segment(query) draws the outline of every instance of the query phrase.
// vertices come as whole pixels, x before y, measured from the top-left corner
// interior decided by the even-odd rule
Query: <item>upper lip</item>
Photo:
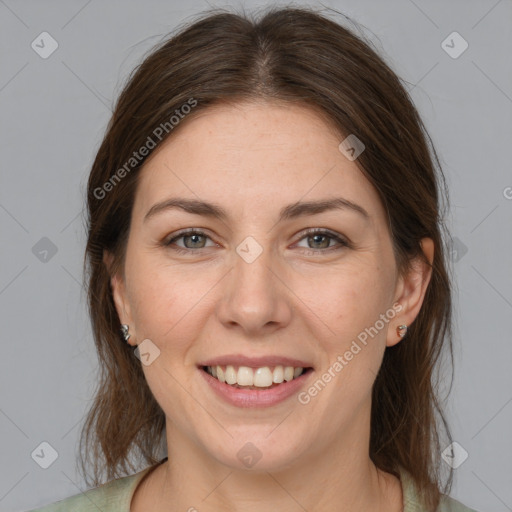
[[[291,366],[296,368],[300,367],[305,368],[311,368],[312,365],[304,361],[284,356],[275,355],[269,356],[250,357],[243,355],[232,354],[234,355],[225,355],[212,358],[198,364],[198,366],[225,366],[230,365],[239,367],[240,366],[245,366],[254,368],[258,368],[267,366],[272,367],[280,365],[285,366]]]

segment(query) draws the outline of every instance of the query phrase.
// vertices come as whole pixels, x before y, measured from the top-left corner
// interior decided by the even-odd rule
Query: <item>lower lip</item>
[[[232,405],[239,407],[268,407],[282,402],[299,391],[312,372],[311,370],[292,380],[271,388],[258,390],[256,389],[247,389],[237,388],[221,382],[199,367],[199,371],[216,394]]]

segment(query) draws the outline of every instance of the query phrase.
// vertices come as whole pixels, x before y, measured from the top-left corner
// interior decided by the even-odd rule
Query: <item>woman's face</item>
[[[363,450],[369,435],[371,392],[386,346],[399,342],[396,326],[410,323],[420,305],[411,306],[413,292],[397,271],[385,214],[377,193],[358,168],[337,148],[342,140],[316,113],[303,107],[262,103],[246,103],[233,106],[216,106],[187,121],[152,156],[142,169],[135,199],[123,276],[112,279],[116,304],[121,321],[130,325],[131,343],[141,345],[143,369],[151,390],[167,417],[167,432],[184,441],[207,461],[218,461],[232,467],[274,470],[307,461],[329,450]],[[291,382],[287,366],[310,368]],[[219,381],[223,379],[257,385],[243,388]],[[204,370],[207,365],[216,367],[217,379]]]

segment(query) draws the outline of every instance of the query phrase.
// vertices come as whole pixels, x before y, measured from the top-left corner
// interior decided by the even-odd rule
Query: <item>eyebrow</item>
[[[349,210],[358,213],[366,219],[370,217],[367,211],[361,206],[343,198],[333,198],[330,199],[293,203],[282,208],[279,215],[279,222],[305,216],[319,214],[331,210]],[[174,209],[180,209],[189,213],[199,215],[215,218],[223,221],[227,220],[229,216],[225,209],[218,205],[213,203],[193,199],[181,198],[170,198],[154,205],[149,209],[144,218],[144,222],[162,212]]]

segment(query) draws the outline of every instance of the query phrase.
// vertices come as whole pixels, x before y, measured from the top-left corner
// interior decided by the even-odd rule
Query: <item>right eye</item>
[[[200,230],[189,230],[180,232],[166,241],[164,245],[178,252],[185,252],[194,251],[194,249],[199,249],[206,248],[206,241],[211,238],[207,234]],[[177,244],[178,240],[182,240],[183,245]],[[212,242],[211,246],[215,246],[216,244]]]

